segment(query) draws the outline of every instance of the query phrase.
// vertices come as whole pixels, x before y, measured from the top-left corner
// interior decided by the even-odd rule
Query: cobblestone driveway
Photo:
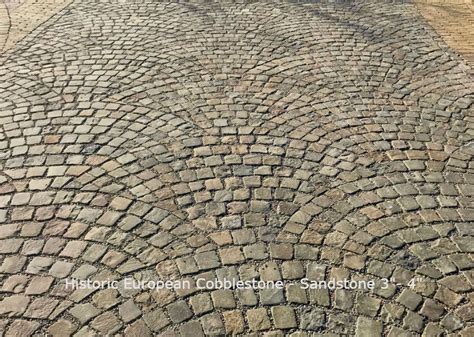
[[[121,334],[127,336],[218,336],[242,333],[251,336],[420,336],[473,336],[474,235],[473,82],[467,67],[423,21],[414,5],[386,3],[330,4],[251,3],[245,4],[172,4],[153,1],[80,1],[76,0],[0,58],[0,328],[9,336],[28,336],[35,333],[84,336]],[[305,290],[289,283],[285,290],[180,290],[143,291],[126,289],[74,290],[65,287],[64,278],[121,280],[128,275],[140,280],[253,279],[271,280],[328,279],[375,280],[376,290]],[[391,280],[385,288],[383,278]]]

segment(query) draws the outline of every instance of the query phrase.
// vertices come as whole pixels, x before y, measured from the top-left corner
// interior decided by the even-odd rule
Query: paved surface
[[[460,53],[470,66],[472,75],[474,76],[474,5],[470,0],[468,3],[460,4],[444,3],[440,4],[426,3],[419,2],[418,7],[421,13],[446,42],[451,47]]]
[[[10,25],[10,21],[8,9],[6,5],[2,2],[0,2],[0,51],[3,51],[6,43],[6,40],[8,36]]]
[[[83,336],[121,334],[128,336],[185,336],[246,334],[256,336],[421,336],[472,336],[474,315],[473,232],[474,215],[473,108],[474,88],[470,70],[422,19],[414,5],[386,3],[342,4],[170,4],[147,1],[123,3],[76,1],[33,32],[0,59],[0,330],[11,336],[26,336],[36,333]],[[107,289],[94,291],[66,289],[63,279],[121,280],[128,275],[140,280],[253,279],[271,280],[326,279],[376,280],[376,290],[303,290],[295,284],[282,291],[174,290],[150,291]]]
[[[0,0],[0,51],[5,51],[12,48],[20,41],[37,28],[41,24],[49,19],[60,10],[65,8],[72,0]]]

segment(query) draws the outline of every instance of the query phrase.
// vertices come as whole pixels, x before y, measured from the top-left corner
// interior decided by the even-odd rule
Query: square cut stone
[[[417,308],[422,301],[422,297],[416,293],[410,290],[406,289],[404,289],[397,299],[397,301],[409,309],[413,311]]]
[[[96,307],[89,303],[84,303],[86,304],[79,304],[70,309],[70,313],[78,320],[83,324],[87,322],[91,319],[99,314],[100,312]]]
[[[190,318],[193,314],[186,302],[181,300],[171,304],[167,306],[167,311],[171,320],[175,323],[180,323]]]
[[[54,281],[54,277],[48,277],[36,276],[34,277],[33,277],[28,287],[25,292],[26,294],[31,295],[37,295],[45,293],[49,290],[51,286]]]
[[[281,329],[288,329],[295,328],[297,325],[295,313],[293,308],[286,306],[276,306],[271,308],[271,310],[274,322],[276,328]]]
[[[202,314],[208,312],[209,312],[213,309],[213,305],[210,297],[208,293],[203,293],[191,297],[190,299],[190,303],[195,314]]]
[[[380,322],[364,317],[360,316],[362,317],[358,317],[356,324],[356,337],[381,337],[382,335],[383,327],[382,322]]]
[[[243,332],[245,324],[242,314],[239,310],[236,310],[232,311],[227,311],[223,313],[226,333],[231,335],[235,335]]]
[[[219,308],[227,308],[227,309],[236,307],[236,304],[231,290],[220,289],[220,290],[213,291],[211,294],[212,300],[214,304],[214,307]]]
[[[267,314],[267,312],[265,308],[260,308],[256,309],[251,309],[247,311],[247,318],[249,325],[249,329],[252,331],[257,331],[266,330],[270,328],[271,324]]]
[[[163,310],[158,308],[152,311],[143,314],[143,319],[148,327],[153,331],[155,332],[160,330],[170,324],[169,320],[166,316]]]

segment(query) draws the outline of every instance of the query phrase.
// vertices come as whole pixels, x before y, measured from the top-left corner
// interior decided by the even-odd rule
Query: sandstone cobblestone
[[[68,7],[43,24],[1,57],[0,73],[0,271],[3,275],[0,297],[0,330],[6,335],[50,334],[54,335],[196,336],[241,334],[251,336],[448,336],[472,334],[472,219],[473,174],[472,127],[473,87],[469,69],[420,16],[427,13],[418,5],[364,1],[328,3],[309,2],[173,3],[147,1],[139,3],[68,1]],[[121,279],[190,281],[190,289],[128,290],[120,280],[118,289],[66,289],[66,277],[104,281]],[[0,23],[8,8],[12,24],[22,12],[27,30],[67,2],[23,1],[0,3]],[[199,277],[209,281],[238,280],[286,281],[284,289],[197,289]],[[375,280],[374,291],[352,290],[302,289],[300,278],[315,280]]]

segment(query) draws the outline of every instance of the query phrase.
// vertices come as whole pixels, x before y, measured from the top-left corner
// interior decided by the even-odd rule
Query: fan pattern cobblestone
[[[474,86],[467,67],[423,21],[414,5],[378,2],[336,3],[185,3],[97,1],[77,0],[1,57],[0,73],[0,331],[15,337],[47,332],[52,335],[209,336],[240,334],[251,336],[473,336],[473,294],[474,152]],[[64,278],[119,280],[129,275],[138,280],[255,279],[267,280],[330,279],[375,280],[375,291],[303,290],[294,284],[281,291],[185,290],[140,291],[123,289],[71,290],[65,287]],[[393,280],[384,288],[382,278]],[[417,278],[415,288],[408,283]]]

